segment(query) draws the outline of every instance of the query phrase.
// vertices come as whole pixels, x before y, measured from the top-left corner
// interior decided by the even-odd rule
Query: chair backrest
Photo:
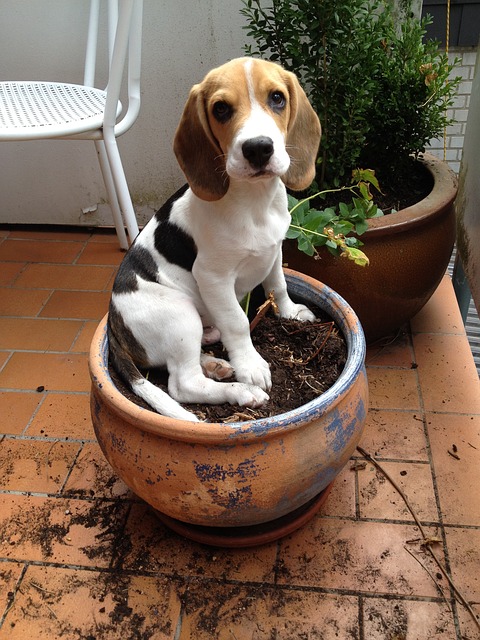
[[[140,102],[141,49],[143,0],[108,0],[108,45],[109,75],[105,110],[104,129],[113,128],[116,136],[120,135],[129,129],[135,121],[139,113]],[[91,0],[88,34],[85,61],[84,84],[88,86],[95,86],[95,79],[99,33],[99,25],[101,4],[100,0]],[[119,99],[127,56],[127,64],[128,104],[121,121],[116,124],[117,103]]]

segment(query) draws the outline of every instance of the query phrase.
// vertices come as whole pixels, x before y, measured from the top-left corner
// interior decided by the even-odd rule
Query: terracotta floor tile
[[[55,291],[52,295],[40,314],[41,317],[64,318],[101,319],[108,310],[108,306],[110,298],[110,294],[106,292],[89,292],[81,291],[77,292],[65,291]]]
[[[324,640],[336,640],[340,639],[359,640],[357,598],[345,596],[335,596],[291,590],[273,590],[265,588],[225,585],[213,585],[206,595],[204,588],[191,585],[185,595],[185,614],[182,620],[179,640],[210,640],[214,638],[220,640],[264,640],[276,638],[286,640],[317,638]]]
[[[115,575],[105,572],[94,572],[75,569],[29,566],[22,582],[21,589],[16,593],[14,604],[9,612],[0,634],[0,639],[17,640],[56,640],[60,638],[108,639],[117,640],[135,638],[150,638],[154,640],[173,640],[180,612],[180,602],[173,585],[163,578],[147,578]]]
[[[44,442],[36,440],[20,440],[5,438],[0,444],[0,485],[4,491],[29,491],[43,493],[57,493],[62,487],[67,477],[68,472],[71,467],[80,448],[78,444],[62,442]]]
[[[457,638],[454,621],[451,609],[446,603],[389,599],[388,600],[372,598],[365,600],[363,613],[364,637],[369,640],[387,640],[396,638],[408,640],[444,640]]]
[[[379,458],[390,458],[406,460],[428,461],[427,444],[421,412],[403,411],[370,410],[368,414],[364,432],[361,439],[360,444],[369,454]]]
[[[13,284],[24,267],[25,263],[2,262],[0,265],[0,286],[8,286]]]
[[[26,290],[6,287],[0,289],[0,316],[35,317],[41,310],[47,301],[51,294],[51,290],[24,289]]]
[[[63,263],[70,264],[78,257],[81,252],[83,247],[83,243],[68,241],[54,241],[13,239],[7,238],[0,246],[0,261],[27,262],[54,263]]]
[[[33,229],[29,229],[28,227],[24,229],[10,229],[9,238],[33,240],[53,241],[73,241],[83,243],[90,239],[92,234],[90,230],[81,231],[76,228],[72,228],[72,230],[67,230]]]
[[[18,561],[48,562],[92,567],[107,568],[117,556],[129,505],[119,502],[93,501],[6,494],[0,494],[0,557]]]
[[[367,365],[411,368],[414,359],[410,335],[406,332],[401,332],[394,340],[387,338],[371,345],[367,346],[366,361]]]
[[[431,571],[435,570],[434,562],[421,551],[419,545],[408,544],[409,551],[406,550],[406,541],[419,538],[418,528],[410,525],[352,521],[343,519],[316,517],[301,529],[279,542],[279,558],[280,568],[278,583],[292,586],[317,587],[325,589],[343,589],[369,593],[424,596],[433,597],[438,593],[429,575],[411,554],[421,555],[423,564]]]
[[[0,318],[0,349],[17,350],[56,351],[67,351],[71,348],[82,325],[78,321],[44,319]]]
[[[80,497],[85,495],[97,498],[114,498],[135,499],[135,496],[125,484],[122,480],[117,477],[104,456],[98,444],[89,443],[85,444],[73,468],[63,493],[72,496],[78,495]]]
[[[459,308],[451,282],[450,276],[445,275],[439,286],[431,298],[424,307],[411,322],[411,330],[415,333],[450,333],[464,335],[465,331]]]
[[[118,271],[118,268],[115,268],[114,272],[112,275],[111,279],[108,284],[106,288],[110,293],[112,290],[115,278]]]
[[[205,546],[191,542],[187,542],[180,536],[165,528],[155,516],[152,510],[145,503],[133,504],[128,520],[125,535],[130,549],[124,557],[123,568],[132,571],[145,570],[177,576],[194,576],[258,582],[274,582],[274,566],[277,547],[275,543],[251,549],[223,549]]]
[[[84,322],[82,327],[78,334],[76,339],[70,351],[76,353],[89,353],[91,345],[92,340],[99,323],[96,319],[95,321],[88,321]]]
[[[108,242],[97,242],[88,243],[84,250],[76,262],[77,264],[92,265],[119,265],[125,255],[125,251],[123,251],[119,248],[118,243]]]
[[[80,394],[67,394],[47,393],[44,402],[36,414],[27,430],[27,435],[32,436],[39,435],[52,438],[71,438],[83,440],[94,440],[95,436],[90,416],[90,397],[88,393]]]
[[[108,267],[71,265],[29,264],[17,279],[14,286],[18,288],[25,287],[30,288],[32,287],[62,290],[62,289],[99,291],[103,291],[111,279],[113,272],[113,267]]]
[[[471,615],[469,613],[464,607],[460,607],[458,614],[461,637],[463,639],[477,638],[480,636],[478,627],[472,619]],[[473,610],[477,620],[480,620],[480,604],[474,603],[470,605]]]
[[[113,243],[118,245],[118,241],[117,236],[114,229],[95,229],[92,234],[91,239],[90,237],[89,243]]]
[[[480,498],[478,488],[480,480],[480,415],[474,416],[463,416],[447,414],[427,414],[427,424],[433,459],[441,509],[444,521],[450,524],[460,524],[480,526]],[[448,450],[456,454],[459,460],[449,454]]]
[[[0,387],[8,389],[17,389],[34,390],[41,386],[50,391],[90,391],[90,380],[86,362],[84,356],[75,354],[58,354],[15,352],[0,373]]]
[[[321,514],[325,516],[346,517],[355,517],[356,513],[355,476],[355,472],[350,468],[354,461],[349,461],[346,466],[335,479],[333,485],[332,489],[325,503],[321,509]]]
[[[462,413],[466,411],[480,413],[480,380],[476,370],[469,344],[464,336],[450,335],[420,334],[414,336],[414,345],[419,376],[425,408],[429,411],[456,412]],[[462,383],[458,384],[459,379]]]
[[[376,469],[373,464],[367,463],[366,468],[358,472],[360,516],[363,518],[414,521],[403,499],[381,471]],[[430,467],[428,464],[396,462],[382,462],[381,466],[391,478],[395,481],[405,494],[411,506],[421,522],[439,522]]]
[[[480,530],[469,528],[452,528],[446,527],[446,533],[447,545],[449,556],[452,578],[456,586],[468,602],[476,603],[478,611],[480,607]]]
[[[418,410],[420,407],[420,401],[418,391],[416,370],[393,369],[381,368],[369,366],[367,369],[367,375],[369,383],[369,391],[370,395],[369,399],[370,407],[378,409],[403,409]]]
[[[24,431],[33,414],[44,397],[38,393],[8,392],[0,392],[0,413],[1,417],[0,426],[0,434],[12,434],[19,435]]]

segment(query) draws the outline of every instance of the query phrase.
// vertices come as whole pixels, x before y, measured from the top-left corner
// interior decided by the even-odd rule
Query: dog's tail
[[[142,399],[157,412],[165,416],[177,419],[192,421],[199,421],[196,415],[183,408],[181,405],[165,392],[147,380],[142,374],[135,364],[128,351],[117,338],[109,322],[107,326],[107,334],[108,338],[110,362],[114,369],[118,374],[126,385],[131,389],[133,393]]]

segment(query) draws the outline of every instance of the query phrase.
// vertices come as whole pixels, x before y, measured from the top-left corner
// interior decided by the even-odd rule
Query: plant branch
[[[290,213],[291,214],[300,206],[309,201],[317,197],[330,193],[340,192],[345,191],[349,191],[355,194],[355,185],[350,186],[344,186],[337,188],[333,189],[329,189],[323,190],[307,197],[303,199],[298,202],[291,208]]]
[[[315,236],[327,238],[329,237],[327,234],[318,232],[313,230],[308,230],[308,234],[310,234]],[[305,232],[305,229],[302,227],[291,223],[289,226],[290,228],[298,231]]]
[[[417,516],[403,491],[395,481],[378,462],[376,459],[359,446],[356,447],[361,455],[377,467],[385,477],[392,485],[402,498],[406,506],[410,512],[422,536],[424,548],[428,551],[436,563],[438,567],[447,580],[457,599],[467,610],[472,618],[478,629],[480,630],[480,623],[475,613],[469,603],[461,593],[444,567],[436,555],[432,547],[433,541],[426,533]]]
[[[258,308],[256,316],[253,319],[250,324],[250,334],[258,324],[260,320],[264,318],[270,308],[274,309],[274,313],[278,314],[279,310],[274,297],[274,293],[275,292],[271,291],[268,296],[267,300]]]

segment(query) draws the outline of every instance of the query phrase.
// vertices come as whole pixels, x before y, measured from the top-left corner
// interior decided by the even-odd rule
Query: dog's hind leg
[[[219,342],[221,337],[220,332],[216,327],[212,326],[204,326],[203,329],[202,341],[202,345],[210,345]]]
[[[218,382],[205,376],[199,363],[198,368],[192,367],[188,369],[169,367],[169,377],[168,388],[170,395],[179,402],[190,403],[221,404],[226,403],[254,408],[261,406],[268,400],[268,395],[259,387],[249,384],[234,382]]]
[[[172,342],[167,354],[167,367],[169,375],[168,386],[169,394],[177,401],[183,403],[195,403],[218,404],[228,403],[255,408],[264,404],[269,396],[259,387],[237,382],[223,382],[217,381],[232,377],[233,369],[227,361],[215,358],[206,354],[201,354],[201,341],[203,333],[203,329],[199,315],[191,314],[177,316],[171,333]]]
[[[207,377],[219,381],[228,379],[234,376],[234,372],[233,367],[226,360],[202,353],[200,361],[203,373]]]

